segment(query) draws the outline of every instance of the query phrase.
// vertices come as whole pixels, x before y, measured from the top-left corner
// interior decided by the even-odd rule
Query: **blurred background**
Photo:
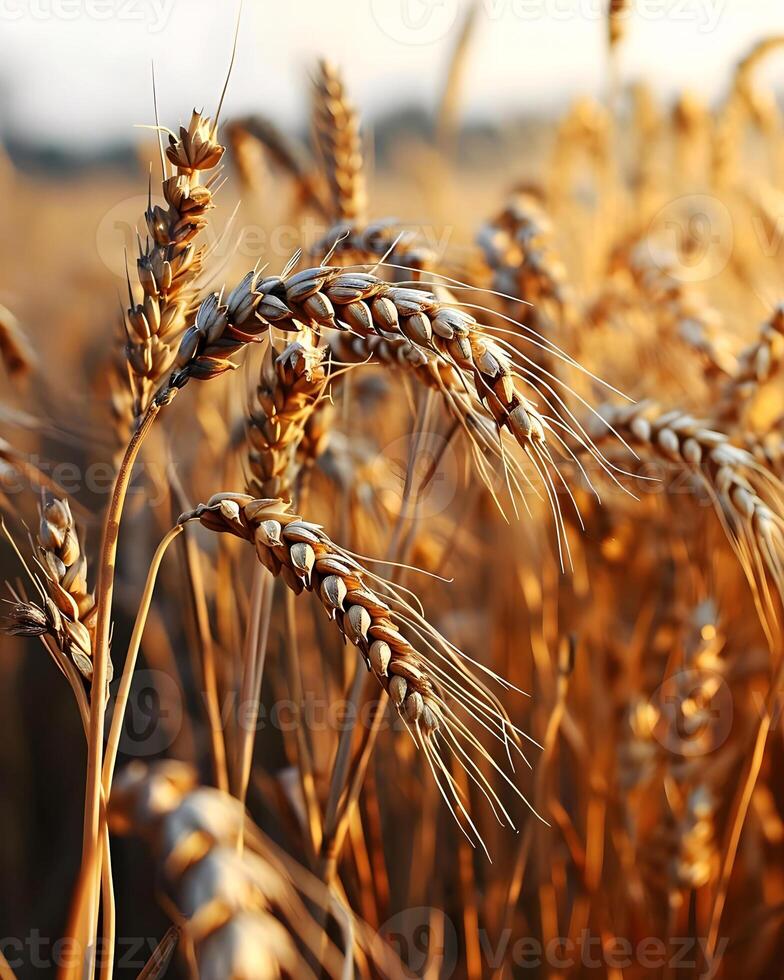
[[[3,0],[0,16],[0,132],[11,146],[60,149],[72,155],[134,141],[133,125],[152,122],[150,64],[155,63],[162,118],[182,118],[189,107],[215,104],[231,49],[238,4],[195,0]],[[317,58],[326,54],[345,67],[346,80],[369,123],[408,106],[425,113],[435,110],[450,49],[466,8],[466,0],[336,0],[330,4],[306,0],[282,7],[267,0],[244,0],[235,69],[226,102],[227,114],[263,110],[279,124],[295,129],[306,125],[308,92],[302,81]],[[604,3],[600,0],[483,0],[467,64],[461,109],[466,119],[486,123],[510,114],[545,115],[577,94],[598,95],[606,87]],[[716,99],[727,85],[727,68],[759,38],[784,29],[784,10],[778,0],[641,0],[626,14],[627,34],[620,62],[624,80],[643,79],[665,97],[686,87],[705,99]]]

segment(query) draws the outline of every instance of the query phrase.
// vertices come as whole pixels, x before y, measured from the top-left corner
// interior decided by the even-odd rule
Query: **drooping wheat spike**
[[[754,73],[759,64],[770,54],[784,45],[784,36],[777,35],[757,41],[748,53],[738,62],[727,97],[718,111],[714,129],[712,168],[714,182],[717,188],[725,190],[741,183],[740,164],[747,127],[750,120],[765,135],[775,141],[780,138],[781,126],[781,115],[774,96],[762,92],[754,83]]]
[[[512,493],[522,491],[521,481],[528,482],[503,449],[502,434],[520,447],[540,476],[556,520],[560,521],[559,501],[550,468],[555,466],[547,439],[549,432],[555,444],[569,452],[566,435],[594,453],[586,441],[587,434],[571,413],[556,387],[559,379],[548,377],[533,361],[504,340],[491,336],[491,328],[483,327],[469,311],[458,304],[443,302],[429,289],[393,285],[369,273],[347,272],[341,268],[320,267],[303,270],[285,278],[249,273],[222,304],[217,294],[210,295],[198,309],[194,325],[187,330],[176,358],[169,391],[181,388],[191,379],[213,378],[236,366],[228,357],[264,334],[270,325],[294,334],[306,326],[314,331],[345,330],[365,337],[378,336],[407,340],[454,370],[460,380],[477,399],[496,434],[495,453],[513,484]],[[543,412],[525,395],[523,384],[547,404]]]
[[[143,414],[158,383],[170,370],[181,337],[194,311],[197,295],[196,280],[201,271],[204,249],[195,244],[195,239],[207,223],[207,214],[213,206],[213,191],[218,174],[214,174],[203,184],[203,174],[217,168],[225,149],[216,139],[215,127],[211,119],[194,110],[188,128],[180,127],[178,134],[170,134],[165,156],[174,168],[174,174],[164,177],[162,187],[165,206],[153,205],[151,197],[145,216],[147,238],[143,244],[140,240],[136,274],[144,295],[142,303],[132,302],[126,314],[125,325],[128,340],[126,349],[133,399],[133,413],[136,419]]]
[[[726,385],[718,414],[718,418],[737,420],[741,415],[743,406],[751,399],[760,386],[767,384],[779,373],[784,365],[784,305],[779,305],[768,320],[761,327],[758,339],[739,354],[736,367]]]
[[[9,376],[15,379],[21,378],[28,374],[37,361],[34,350],[17,319],[5,306],[0,305],[0,360],[4,365]]]
[[[780,418],[765,432],[759,435],[747,432],[743,440],[745,448],[755,457],[759,463],[784,481],[784,418]]]
[[[349,100],[339,70],[327,60],[320,60],[314,82],[313,128],[316,146],[331,193],[333,217],[337,220],[363,222],[366,218],[367,200],[359,119],[355,109]]]
[[[663,412],[652,402],[646,401],[630,406],[608,406],[602,410],[602,415],[615,432],[627,438],[633,446],[679,466],[695,476],[713,503],[726,534],[752,587],[762,622],[771,638],[777,633],[784,586],[784,485],[747,451],[734,445],[725,434],[715,430],[691,416],[678,411]]]
[[[761,132],[770,137],[775,137],[781,130],[781,114],[774,94],[764,90],[754,84],[754,75],[759,66],[771,55],[784,48],[784,35],[772,35],[755,43],[747,54],[738,62],[732,82],[731,90],[743,103],[748,115]]]
[[[261,179],[265,169],[262,144],[248,130],[239,120],[233,120],[225,126],[225,138],[231,160],[235,167],[243,190],[258,194],[261,189]]]
[[[244,494],[222,493],[180,518],[181,522],[197,518],[211,530],[233,534],[254,544],[258,560],[275,576],[279,576],[293,593],[313,592],[345,640],[355,645],[403,718],[416,744],[424,753],[441,792],[453,812],[461,812],[481,842],[441,752],[448,747],[496,812],[509,816],[473,753],[479,753],[490,767],[519,795],[523,796],[478,739],[479,729],[522,754],[518,741],[521,733],[513,726],[497,700],[467,663],[509,688],[508,683],[474,661],[469,661],[431,626],[421,610],[414,608],[392,584],[373,574],[330,539],[321,526],[300,518],[282,500],[256,499]]]
[[[257,497],[278,497],[291,500],[301,457],[303,440],[308,436],[313,440],[304,447],[305,454],[319,454],[323,440],[308,430],[308,425],[319,401],[324,396],[328,381],[323,348],[315,347],[310,331],[306,331],[283,349],[271,341],[265,353],[252,408],[245,425],[250,446],[249,461],[251,473],[247,491]]]
[[[182,919],[183,934],[191,946],[201,980],[269,980],[283,976],[314,977],[304,952],[319,953],[320,932],[287,868],[260,831],[252,825],[239,801],[218,789],[198,785],[195,769],[185,764],[167,760],[150,765],[134,761],[116,777],[109,806],[109,824],[114,833],[142,835],[148,843],[161,867],[167,887]],[[324,948],[324,968],[333,976],[336,957],[332,946]],[[246,843],[241,853],[237,846],[241,833]]]

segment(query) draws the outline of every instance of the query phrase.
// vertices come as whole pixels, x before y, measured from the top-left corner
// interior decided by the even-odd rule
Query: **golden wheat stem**
[[[221,719],[214,644],[210,626],[199,549],[186,526],[182,542],[189,592],[191,597],[196,628],[201,646],[201,668],[210,738],[210,744],[216,787],[228,792],[229,782],[225,740]],[[174,494],[181,509],[187,507],[187,499],[173,466],[170,470],[170,480]]]
[[[751,751],[748,755],[744,773],[734,802],[729,832],[721,866],[720,875],[712,907],[705,954],[709,965],[713,969],[720,927],[730,882],[743,828],[763,762],[767,740],[779,710],[781,693],[784,682],[784,656],[779,652],[779,663],[772,675],[763,714],[759,724]]]
[[[93,658],[93,669],[85,794],[82,858],[82,872],[84,876],[83,921],[81,911],[78,916],[79,938],[85,940],[81,946],[88,958],[94,959],[97,924],[96,902],[100,877],[100,845],[102,778],[102,756],[105,721],[105,692],[108,674],[109,646],[114,577],[120,522],[134,464],[142,444],[164,404],[172,398],[175,392],[168,392],[166,396],[153,400],[130,441],[118,470],[104,528],[95,600],[97,612]]]
[[[127,652],[120,683],[115,699],[112,719],[104,753],[102,776],[104,795],[109,796],[128,701],[132,684],[135,667],[161,563],[169,546],[184,530],[184,525],[176,525],[166,533],[156,549],[149,568],[146,582],[139,602],[137,614]]]
[[[235,784],[233,794],[244,806],[251,774],[253,750],[256,733],[256,726],[260,705],[260,695],[267,650],[274,586],[273,578],[260,564],[254,568],[250,615],[246,630],[240,700],[242,708],[242,722],[238,739],[235,764]],[[237,848],[240,852],[243,846],[244,823],[238,838]]]
[[[313,858],[318,852],[322,838],[322,820],[315,783],[313,758],[302,716],[303,692],[295,610],[295,597],[293,592],[286,590],[284,599],[288,648],[288,655],[284,658],[287,678],[293,710],[292,722],[294,727],[297,749],[298,773],[306,811],[309,849]]]

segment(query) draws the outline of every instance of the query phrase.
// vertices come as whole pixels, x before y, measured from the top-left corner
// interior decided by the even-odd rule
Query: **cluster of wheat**
[[[96,362],[109,396],[97,439],[94,418],[70,432],[52,412],[58,392],[15,318],[0,306],[0,355],[13,381],[34,373],[33,405],[10,393],[1,406],[0,495],[9,563],[6,633],[42,644],[74,695],[85,761],[81,858],[61,930],[76,951],[60,969],[63,978],[124,975],[120,940],[144,926],[151,883],[173,925],[137,974],[247,979],[283,976],[517,976],[520,939],[539,950],[538,975],[556,975],[570,955],[575,976],[591,955],[606,976],[645,976],[653,941],[666,971],[683,946],[699,975],[772,976],[780,960],[783,899],[780,700],[784,686],[784,313],[780,264],[769,249],[784,188],[784,117],[755,80],[754,69],[780,42],[770,38],[740,62],[724,103],[711,109],[685,93],[668,113],[645,88],[615,89],[607,105],[581,99],[555,127],[536,179],[513,172],[489,219],[478,213],[471,238],[448,212],[428,216],[456,233],[446,249],[375,204],[365,136],[338,67],[320,63],[313,82],[312,148],[255,115],[225,124],[198,111],[175,132],[161,126],[155,194],[150,187],[118,350],[104,329],[99,355],[79,358],[83,385]],[[225,161],[247,194],[239,216],[279,209],[272,222],[316,216],[320,229],[289,256],[219,262],[207,231]],[[476,16],[472,10],[454,51],[432,144],[409,151],[414,183],[433,170],[450,182],[462,61]],[[78,446],[80,463],[114,460],[108,505],[68,490],[44,461]],[[616,68],[629,11],[623,2],[608,5],[608,58]],[[156,706],[146,742],[130,737],[146,702],[140,682]],[[715,231],[729,211],[732,241]],[[123,839],[142,836],[147,857]],[[167,756],[148,765],[136,753]]]

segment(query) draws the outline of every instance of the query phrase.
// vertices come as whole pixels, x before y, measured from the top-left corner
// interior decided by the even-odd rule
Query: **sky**
[[[184,121],[193,106],[215,108],[228,64],[239,3],[234,0],[0,0],[0,130],[33,139],[94,145],[135,138],[134,125],[152,122],[151,63],[155,65],[162,121]],[[436,104],[446,65],[468,0],[243,0],[236,62],[226,102],[226,115],[259,111],[292,128],[304,123],[308,100],[308,73],[316,58],[326,55],[341,65],[355,101],[366,116],[413,101],[427,110]],[[468,118],[498,118],[509,112],[545,111],[579,93],[600,94],[606,86],[603,12],[607,0],[479,0],[480,12],[467,66],[464,112]],[[784,32],[784,0],[633,0],[620,60],[623,78],[647,80],[665,96],[685,87],[711,98],[719,95],[733,63],[761,36]],[[784,89],[784,51],[767,68],[764,76]]]

